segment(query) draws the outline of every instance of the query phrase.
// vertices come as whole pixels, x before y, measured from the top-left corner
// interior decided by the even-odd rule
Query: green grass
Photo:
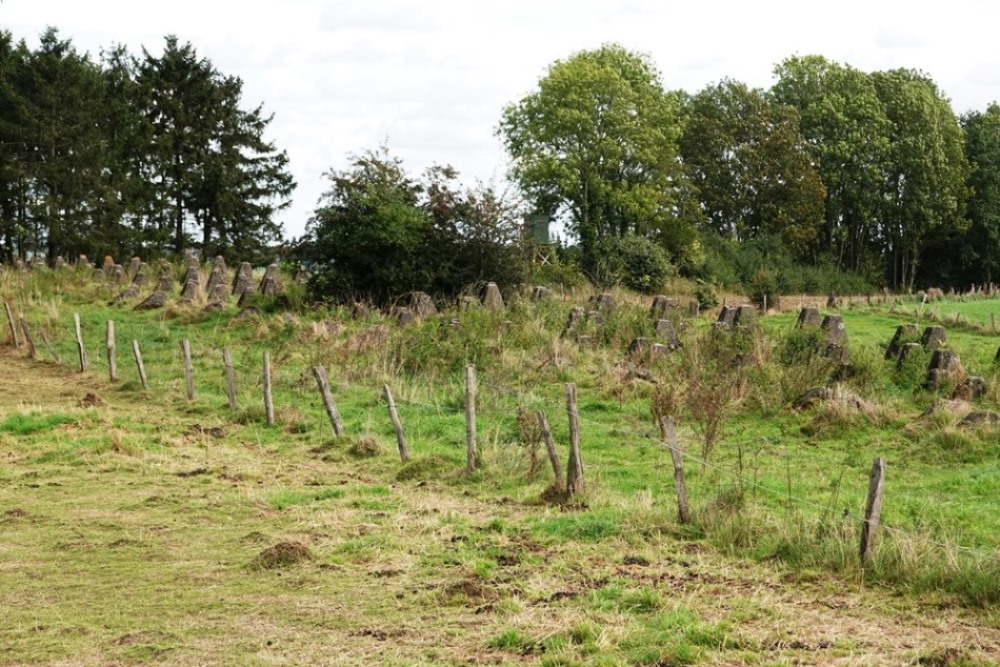
[[[80,415],[33,413],[17,413],[7,416],[0,424],[0,433],[7,433],[19,436],[24,436],[52,430],[62,425],[76,423],[81,417]]]
[[[956,647],[958,659],[981,665],[976,637],[996,635],[999,594],[995,554],[1000,467],[996,429],[960,429],[952,417],[919,417],[938,396],[920,388],[922,368],[899,373],[880,354],[898,324],[913,319],[912,304],[845,310],[854,367],[840,382],[872,405],[871,413],[826,407],[795,411],[789,401],[809,386],[834,382],[833,369],[813,362],[780,363],[795,313],[762,317],[763,337],[708,343],[709,316],[677,319],[686,350],[645,364],[658,383],[617,379],[615,367],[636,335],[650,335],[644,303],[628,303],[602,328],[591,325],[602,346],[558,338],[570,306],[586,301],[583,293],[547,305],[513,301],[503,314],[474,309],[391,332],[387,342],[366,347],[357,341],[365,327],[392,322],[378,313],[355,323],[340,309],[236,321],[234,308],[208,316],[195,309],[145,313],[103,306],[110,293],[73,273],[39,274],[0,277],[4,298],[20,304],[33,326],[45,327],[65,364],[28,365],[5,350],[23,384],[6,387],[0,415],[0,599],[9,620],[1,629],[0,664],[221,663],[323,662],[332,649],[366,664],[788,664],[877,653],[885,662],[904,663]],[[563,462],[569,437],[564,383],[576,382],[587,493],[561,505],[544,493],[553,479],[543,447],[533,452],[517,409],[546,411]],[[944,325],[966,368],[997,383],[992,358],[1000,339],[981,326],[1000,301],[950,302],[974,324]],[[725,384],[748,382],[726,417],[707,464],[700,461],[703,437],[697,413],[682,392],[718,372]],[[682,447],[694,523],[678,525],[671,464],[649,409],[672,386],[679,392],[672,410]],[[857,560],[857,530],[873,456],[890,462],[876,562],[862,572]],[[464,367],[477,365],[479,472],[465,475]],[[315,558],[274,571],[251,567],[260,552],[283,541],[306,544]],[[349,436],[334,438],[309,370],[324,364]],[[402,464],[381,393],[384,382],[393,390],[413,459]],[[266,348],[273,359],[277,424],[264,425],[260,358]],[[107,318],[116,322],[120,383],[108,385],[103,336]],[[221,359],[224,345],[234,352],[239,409],[228,408]],[[72,312],[80,312],[92,370],[76,373]],[[186,400],[179,340],[192,342],[196,399]],[[140,339],[151,387],[141,391],[130,352],[131,339]],[[873,638],[905,628],[919,649],[892,648]],[[836,643],[842,609],[853,610],[852,644]],[[341,332],[316,336],[311,322],[338,320]],[[351,453],[362,437],[379,443],[369,458]],[[85,393],[97,393],[108,405],[80,409]],[[930,629],[915,621],[930,610],[944,621]],[[975,407],[998,410],[996,389]]]
[[[326,500],[343,498],[345,494],[344,489],[328,488],[317,490],[295,490],[291,489],[283,490],[268,496],[267,501],[274,509],[281,510],[296,506],[303,505]]]

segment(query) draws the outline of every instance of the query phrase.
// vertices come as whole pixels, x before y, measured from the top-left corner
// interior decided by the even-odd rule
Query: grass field
[[[881,362],[881,347],[920,304],[845,309],[854,367],[843,383],[872,404],[868,412],[833,406],[793,411],[789,398],[833,373],[823,362],[780,363],[795,314],[762,317],[763,330],[739,354],[760,359],[729,375],[707,341],[709,318],[678,318],[685,351],[646,364],[657,383],[627,379],[618,364],[635,335],[651,335],[641,298],[619,295],[620,309],[604,326],[584,330],[601,344],[581,344],[558,336],[577,293],[550,304],[513,303],[502,313],[471,309],[400,328],[378,313],[356,322],[339,310],[234,319],[235,309],[207,315],[193,307],[146,313],[103,306],[111,291],[78,272],[31,276],[0,274],[3,299],[20,308],[38,336],[44,329],[63,362],[31,361],[7,343],[0,356],[0,664],[542,664],[546,665],[831,664],[987,665],[1000,661],[998,557],[1000,460],[996,427],[960,428],[954,415],[919,416],[937,397],[915,385],[913,373]],[[587,492],[565,504],[544,501],[553,476],[517,408],[546,411],[563,457],[569,440],[563,386],[577,384]],[[976,300],[941,304],[974,324],[948,325],[949,342],[969,371],[993,382],[975,408],[997,410],[996,337],[987,326],[1000,301]],[[870,464],[876,455],[889,460],[883,523],[875,561],[863,571],[857,562],[857,536]],[[669,458],[650,413],[651,403],[664,406],[678,424],[695,521],[678,524]],[[477,367],[480,471],[465,476],[464,366]],[[309,369],[325,365],[349,435],[333,438]],[[395,394],[414,460],[401,464],[380,389],[387,382]],[[260,359],[268,349],[273,364],[277,424],[264,424]],[[109,384],[103,342],[105,320],[115,319],[121,381]],[[227,406],[221,347],[231,347],[237,367],[239,409]],[[196,400],[186,401],[179,340],[190,340],[195,364]],[[73,312],[80,313],[91,371],[76,372]],[[722,433],[705,460],[703,412],[722,411]],[[140,341],[151,383],[148,393],[140,386],[129,351],[132,339]],[[724,382],[748,384],[736,399],[709,374],[722,368]]]

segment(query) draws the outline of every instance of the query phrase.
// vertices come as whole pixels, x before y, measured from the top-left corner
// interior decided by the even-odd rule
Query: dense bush
[[[714,232],[707,232],[701,236],[705,260],[692,270],[694,277],[717,284],[727,289],[745,291],[762,300],[762,287],[769,287],[768,303],[773,303],[773,296],[795,294],[825,294],[832,291],[838,294],[865,294],[875,292],[878,281],[874,277],[843,270],[831,264],[803,264],[795,259],[778,237],[763,236],[741,243],[725,239]],[[771,285],[772,276],[775,285]]]
[[[747,293],[751,300],[760,307],[777,307],[779,302],[779,290],[777,274],[774,270],[758,269],[750,278],[746,286]]]
[[[656,293],[668,279],[676,275],[676,270],[671,264],[664,248],[650,239],[630,234],[620,237],[606,237],[597,243],[597,250],[589,264],[588,271],[593,282],[599,287],[622,285],[644,293]]]
[[[399,162],[383,149],[354,157],[349,170],[327,174],[332,184],[310,222],[306,238],[300,243],[297,256],[311,268],[310,291],[316,300],[346,301],[352,299],[367,299],[384,304],[404,293],[418,289],[439,296],[455,296],[473,285],[492,280],[504,286],[522,283],[527,274],[529,256],[521,240],[521,211],[488,188],[461,190],[456,185],[457,173],[447,167],[430,168],[421,180],[412,179]]]

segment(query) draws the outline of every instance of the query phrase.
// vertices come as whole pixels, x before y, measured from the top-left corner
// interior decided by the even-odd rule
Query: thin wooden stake
[[[16,348],[20,348],[20,343],[17,329],[11,309],[8,303],[4,304],[9,325],[12,337],[13,346]]]
[[[44,328],[42,328],[40,334],[48,352],[53,361],[60,363],[61,361],[58,354],[52,346],[45,332]]]
[[[237,410],[238,406],[235,383],[234,368],[230,351],[228,347],[224,347],[222,351],[226,382],[227,386],[227,394],[230,410]]]
[[[567,383],[566,388],[567,410],[569,419],[570,435],[570,450],[567,468],[567,477],[566,488],[567,494],[571,497],[585,490],[584,471],[580,449],[580,439],[579,418],[576,395],[576,388],[574,383]]]
[[[185,339],[180,342],[186,383],[187,397],[188,401],[193,401],[195,396],[193,369],[191,357],[189,341]]]
[[[263,386],[266,421],[268,426],[274,425],[274,408],[272,394],[271,369],[270,361],[268,351],[263,351]]]
[[[466,415],[467,437],[467,460],[466,473],[470,474],[475,472],[477,468],[476,399],[476,387],[475,368],[471,365],[466,366]]]
[[[82,336],[81,326],[79,314],[74,313],[75,331],[78,348],[79,364],[81,373],[87,372],[88,368],[88,362],[87,355]]]
[[[863,565],[869,564],[874,551],[875,537],[879,525],[882,505],[884,482],[886,470],[886,462],[883,457],[879,457],[874,460],[869,481],[869,487],[861,533],[860,550],[860,558]]]
[[[339,437],[344,435],[344,429],[340,414],[335,401],[330,390],[325,370],[322,366],[314,366],[313,370],[326,412],[329,419],[335,435]]]
[[[674,482],[678,505],[678,517],[681,524],[688,524],[690,519],[681,453],[678,446],[676,432],[672,420],[668,417],[661,417],[660,424],[664,439],[669,449],[674,470]]]
[[[139,342],[136,340],[132,340],[132,347],[142,386],[145,391],[149,391],[148,381],[140,349]]]
[[[384,387],[384,395],[386,400],[393,425],[395,429],[400,457],[402,462],[408,462],[410,458],[406,442],[402,424],[398,415],[391,391],[387,383]]]
[[[555,483],[557,489],[565,489],[565,479],[560,458],[556,449],[550,427],[544,411],[538,410],[536,414],[542,436],[553,471]]]
[[[28,354],[29,358],[34,359],[37,357],[37,351],[27,322],[22,314],[19,318],[20,325],[28,348]]]
[[[109,378],[111,382],[117,382],[119,378],[117,369],[116,354],[115,328],[113,320],[107,320],[106,344],[109,370]]]

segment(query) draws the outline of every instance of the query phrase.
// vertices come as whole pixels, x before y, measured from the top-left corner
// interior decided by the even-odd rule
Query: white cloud
[[[320,16],[318,24],[320,29],[334,33],[352,30],[357,30],[384,33],[425,33],[432,32],[440,27],[440,22],[429,10],[430,4],[381,0],[377,2],[341,0],[327,5]]]
[[[3,0],[0,10],[5,28],[33,43],[46,25],[55,25],[81,49],[97,54],[99,48],[120,41],[137,53],[141,44],[158,53],[168,32],[190,42],[222,71],[243,78],[246,106],[262,103],[275,117],[268,135],[289,153],[299,188],[285,219],[289,233],[299,234],[325,185],[320,176],[325,169],[346,167],[348,154],[373,148],[385,140],[414,173],[434,162],[454,164],[469,181],[502,175],[507,162],[494,131],[503,106],[531,91],[552,61],[611,41],[648,54],[662,72],[665,87],[695,92],[727,76],[760,87],[771,86],[773,66],[790,55],[818,53],[869,71],[903,66],[925,70],[953,100],[957,112],[981,108],[1000,95],[1000,60],[993,34],[1000,7],[990,0],[952,0],[946,8],[900,1],[844,0],[821,11],[792,0],[703,0],[697,3],[667,3],[654,0],[551,0],[511,0],[501,3],[399,0],[265,0],[241,6],[193,0],[154,4],[123,0]]]

